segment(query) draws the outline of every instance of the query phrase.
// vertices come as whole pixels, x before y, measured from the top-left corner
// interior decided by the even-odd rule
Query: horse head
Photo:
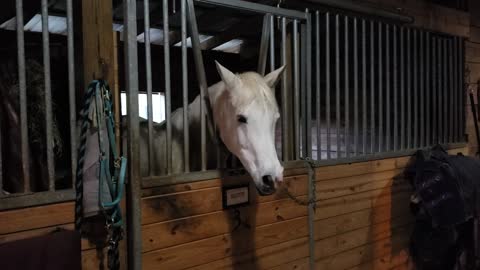
[[[279,183],[283,181],[283,168],[278,158],[275,146],[275,125],[280,116],[278,105],[275,99],[275,87],[284,69],[284,66],[264,76],[254,72],[248,72],[240,74],[235,74],[216,62],[217,69],[223,82],[217,87],[209,87],[209,96],[215,123],[219,131],[220,137],[229,151],[237,157],[253,179],[259,194],[266,195],[273,194]]]

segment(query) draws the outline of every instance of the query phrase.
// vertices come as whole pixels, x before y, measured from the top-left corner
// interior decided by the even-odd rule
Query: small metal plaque
[[[222,192],[223,201],[223,205],[224,209],[241,206],[250,204],[249,203],[249,186],[247,185],[240,185],[242,186],[227,187],[223,187]]]

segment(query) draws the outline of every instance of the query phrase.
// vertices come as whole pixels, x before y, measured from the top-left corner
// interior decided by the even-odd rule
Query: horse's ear
[[[283,65],[283,66],[271,72],[264,77],[265,81],[270,88],[274,89],[276,85],[279,81],[281,77],[281,76],[285,69],[285,65]]]
[[[237,82],[238,78],[236,75],[226,68],[219,63],[220,62],[215,61],[215,62],[217,69],[218,72],[222,80],[225,84],[228,90],[229,89],[233,89],[235,86]]]

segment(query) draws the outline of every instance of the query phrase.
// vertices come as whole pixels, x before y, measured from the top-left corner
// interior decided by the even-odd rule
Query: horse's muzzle
[[[266,175],[262,177],[262,183],[260,187],[260,185],[256,185],[258,192],[261,196],[265,196],[273,194],[276,190],[275,188],[275,184],[272,176],[270,175]]]

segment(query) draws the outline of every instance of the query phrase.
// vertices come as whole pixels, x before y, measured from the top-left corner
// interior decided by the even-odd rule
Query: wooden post
[[[114,84],[114,46],[112,5],[112,1],[82,0],[75,0],[75,10],[81,10],[81,16],[75,16],[74,26],[75,32],[75,44],[78,44],[77,47],[76,63],[83,68],[78,69],[79,73],[77,78],[83,89],[94,79],[104,79],[110,84]]]

